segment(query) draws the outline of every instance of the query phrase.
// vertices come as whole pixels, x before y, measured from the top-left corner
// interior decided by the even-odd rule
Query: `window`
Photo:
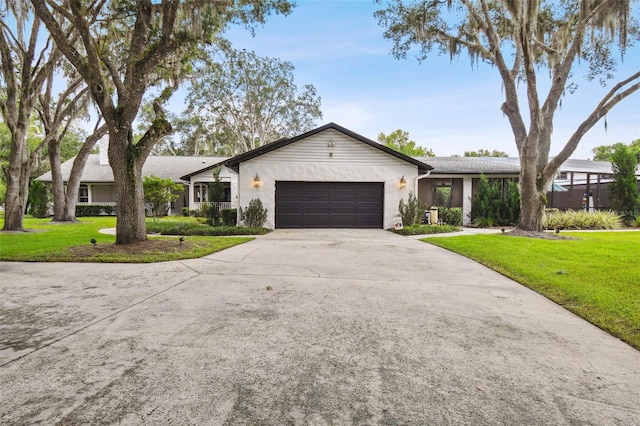
[[[89,193],[88,186],[86,185],[80,185],[78,193],[78,202],[84,203],[88,203],[89,201]]]
[[[194,186],[194,201],[197,202],[208,202],[208,184],[206,183],[195,183]]]
[[[209,191],[209,187],[210,183],[204,182],[200,183],[194,183],[194,202],[211,202],[211,196]],[[225,202],[231,202],[231,186],[230,182],[221,182],[224,187],[224,193],[220,201]]]

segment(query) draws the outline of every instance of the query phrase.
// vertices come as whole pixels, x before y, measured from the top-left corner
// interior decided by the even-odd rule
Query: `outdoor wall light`
[[[402,176],[399,182],[399,187],[400,189],[404,189],[406,187],[406,183],[407,183],[404,176]]]
[[[328,145],[328,147],[332,148],[335,147],[335,142],[333,140],[329,140]]]
[[[253,179],[253,187],[256,188],[260,187],[261,185],[261,180],[258,174],[256,173],[255,177]]]

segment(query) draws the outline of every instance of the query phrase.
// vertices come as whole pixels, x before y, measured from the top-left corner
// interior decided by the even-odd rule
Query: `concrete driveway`
[[[201,259],[148,265],[0,263],[0,424],[206,424],[215,425],[477,424],[640,425],[640,353],[540,296],[475,263],[425,243],[383,231],[332,230],[328,231],[277,231],[246,244]]]

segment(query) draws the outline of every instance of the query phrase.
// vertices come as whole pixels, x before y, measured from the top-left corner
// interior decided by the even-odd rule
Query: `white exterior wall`
[[[230,182],[231,194],[231,204],[232,208],[238,208],[238,174],[226,167],[222,167],[220,171],[219,178],[220,182]],[[188,200],[189,200],[189,208],[193,210],[194,202],[194,183],[208,183],[216,181],[213,176],[213,169],[199,174],[191,176],[190,180]]]
[[[334,130],[329,129],[240,164],[240,180],[238,184],[239,205],[245,209],[252,199],[259,198],[268,212],[266,228],[275,228],[275,181],[364,182],[384,182],[384,213],[383,224],[384,228],[393,228],[393,217],[398,215],[398,204],[401,198],[407,199],[418,173],[418,167],[413,165]],[[253,185],[253,180],[257,173],[261,181],[261,186],[256,189]],[[399,189],[399,182],[403,175],[407,183],[404,189]],[[334,146],[329,146],[332,141]]]

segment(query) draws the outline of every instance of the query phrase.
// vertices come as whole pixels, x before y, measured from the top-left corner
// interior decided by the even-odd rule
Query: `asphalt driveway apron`
[[[473,262],[420,241],[379,230],[308,230],[304,231],[276,231],[254,241],[201,259],[148,265],[0,263],[0,424],[207,424],[214,425],[479,424],[640,425],[640,353],[533,292]]]

